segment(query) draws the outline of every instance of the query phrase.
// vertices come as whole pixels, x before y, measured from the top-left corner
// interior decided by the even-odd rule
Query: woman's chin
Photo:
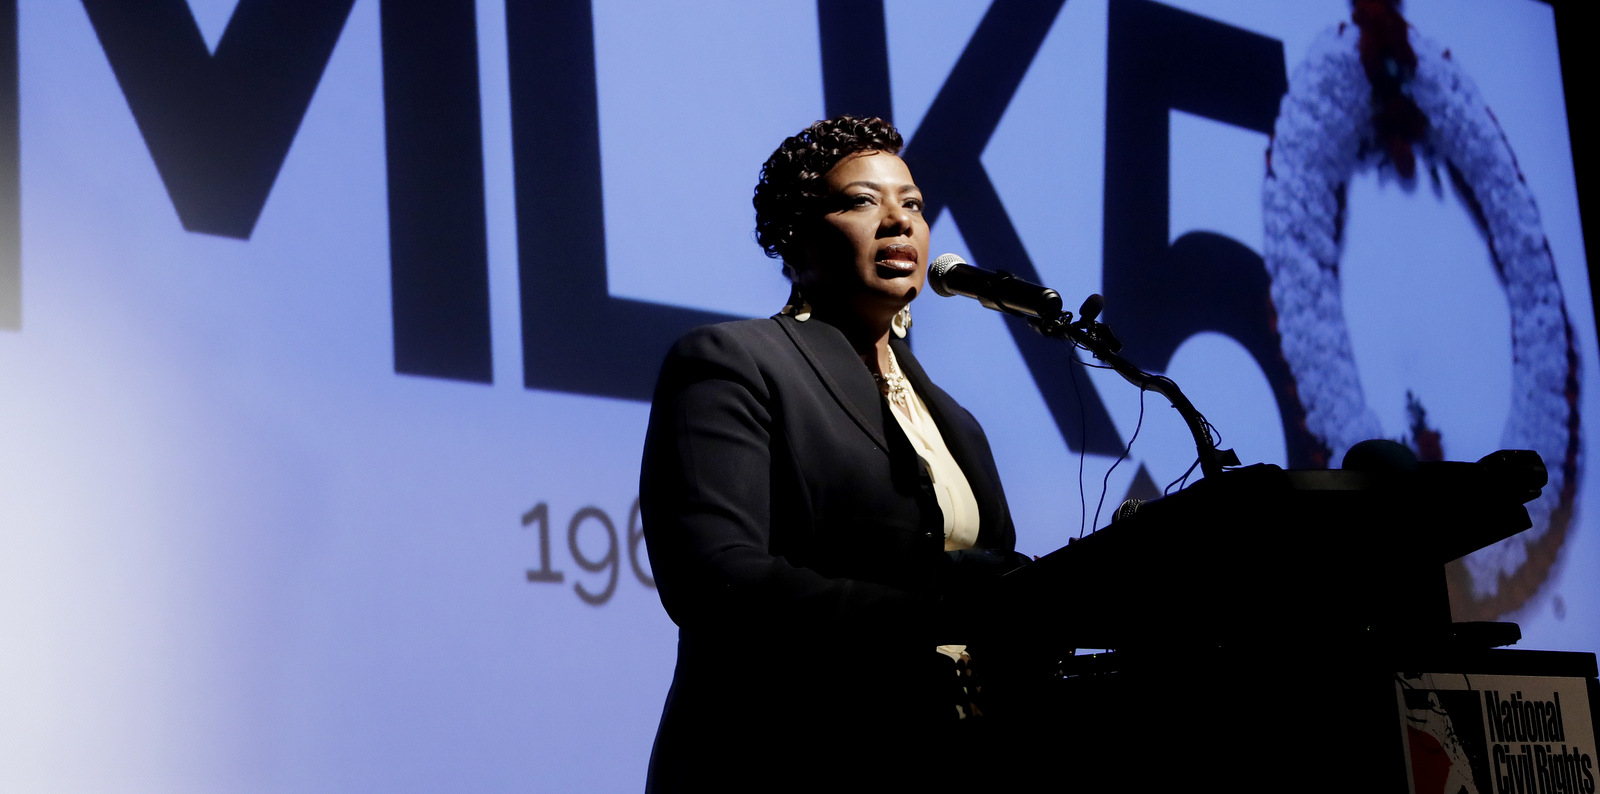
[[[892,316],[912,301],[921,291],[922,283],[910,279],[898,278],[870,280],[833,299],[819,293],[816,297],[808,296],[814,307],[834,306],[846,312],[874,322],[882,321]],[[824,315],[830,313],[823,308]]]

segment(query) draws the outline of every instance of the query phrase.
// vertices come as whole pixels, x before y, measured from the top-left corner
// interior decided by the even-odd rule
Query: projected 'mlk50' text
[[[1291,466],[1320,464],[1273,329],[1267,276],[1259,255],[1235,240],[1210,232],[1189,233],[1168,244],[1168,115],[1172,108],[1256,132],[1269,132],[1287,83],[1281,42],[1146,0],[1112,0],[1108,15],[1103,282],[1107,311],[1137,365],[1161,372],[1183,340],[1208,330],[1230,337],[1249,352],[1275,392]],[[646,401],[666,344],[691,327],[734,318],[702,310],[611,296],[607,283],[594,35],[590,0],[507,1],[506,14],[524,381],[527,388]],[[355,0],[241,0],[214,52],[208,48],[184,0],[82,0],[183,227],[193,232],[249,239]],[[381,38],[395,372],[408,375],[492,383],[484,165],[475,0],[380,0]],[[1036,268],[980,158],[1066,0],[993,0],[903,153],[930,201],[925,211],[930,223],[949,210],[976,260],[1037,282]],[[816,0],[826,113],[894,116],[882,0]],[[1068,448],[1115,456],[1124,444],[1092,384],[1068,379],[1073,353],[1010,320],[1012,336]],[[19,217],[16,3],[0,1],[0,329],[21,327],[20,246],[14,233]]]

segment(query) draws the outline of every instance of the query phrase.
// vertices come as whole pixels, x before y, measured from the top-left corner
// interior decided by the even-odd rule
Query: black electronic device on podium
[[[1530,527],[1526,504],[1547,484],[1544,464],[1535,452],[1506,450],[1473,462],[1419,462],[1405,446],[1382,439],[1353,446],[1339,470],[1286,470],[1270,465],[1241,466],[1231,451],[1217,451],[1210,426],[1170,379],[1143,372],[1117,355],[1121,343],[1096,317],[1102,302],[1092,295],[1075,322],[1054,293],[998,273],[988,278],[1032,301],[992,300],[958,288],[1000,311],[1025,316],[1039,332],[1083,347],[1134,385],[1166,395],[1192,429],[1204,478],[1184,491],[1123,511],[1112,525],[1005,575],[994,594],[1011,623],[996,628],[991,643],[990,710],[1030,788],[1144,791],[1207,786],[1232,791],[1339,790],[1410,792],[1594,791],[1600,764],[1594,718],[1600,707],[1595,654],[1504,649],[1521,638],[1515,623],[1452,623],[1444,564]],[[942,295],[943,289],[937,260],[929,279]],[[1115,649],[1084,656],[1077,649]]]

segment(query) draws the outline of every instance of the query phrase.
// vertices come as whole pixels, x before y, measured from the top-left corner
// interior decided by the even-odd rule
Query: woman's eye
[[[911,199],[904,202],[903,206],[907,209],[918,212],[923,211],[923,203],[921,199]]]
[[[871,195],[863,194],[859,194],[850,198],[850,204],[853,206],[870,206],[874,204],[875,200]]]

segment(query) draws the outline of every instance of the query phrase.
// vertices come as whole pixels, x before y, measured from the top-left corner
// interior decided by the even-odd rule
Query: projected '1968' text
[[[602,509],[593,505],[580,508],[568,519],[566,532],[567,548],[571,559],[585,574],[596,575],[591,581],[575,581],[571,588],[584,603],[596,606],[605,605],[615,594],[621,574],[622,554],[626,552],[628,566],[637,582],[649,589],[655,589],[654,579],[647,570],[648,559],[641,560],[641,543],[643,539],[638,498],[630,507],[620,535],[616,521]],[[530,583],[559,585],[566,583],[566,574],[555,567],[550,542],[550,509],[547,502],[542,501],[522,515],[521,523],[524,528],[534,528],[538,536],[537,567],[527,568],[526,577]],[[604,538],[603,552],[594,557],[595,538]]]

